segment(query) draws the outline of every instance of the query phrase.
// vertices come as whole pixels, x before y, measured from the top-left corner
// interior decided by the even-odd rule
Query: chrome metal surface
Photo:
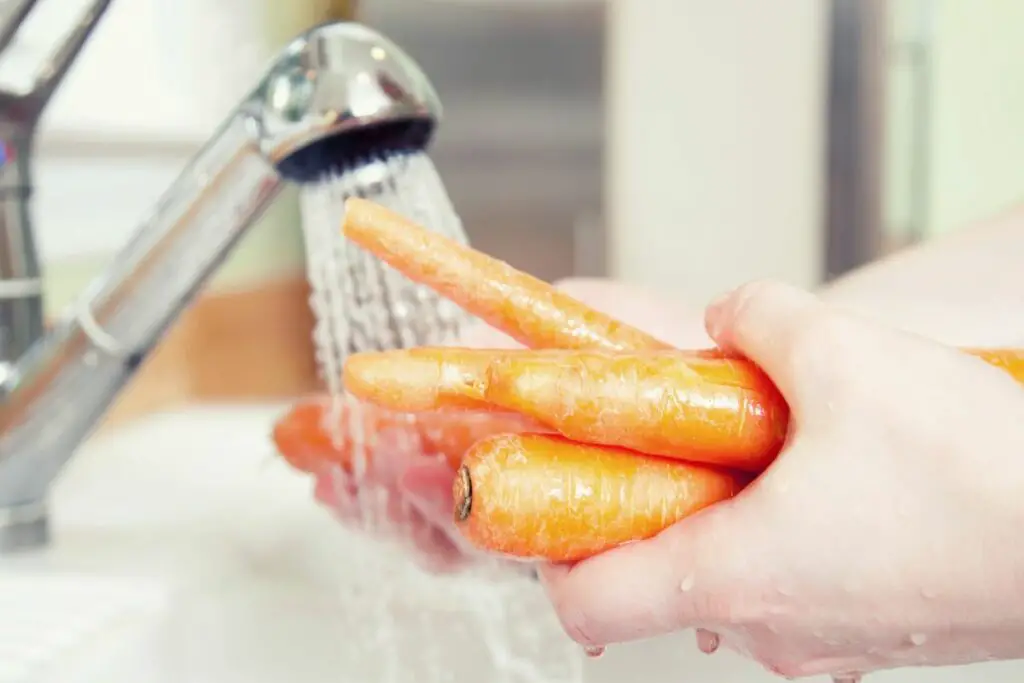
[[[10,366],[43,334],[43,309],[41,275],[29,206],[32,189],[32,159],[35,130],[45,107],[61,83],[109,5],[111,0],[93,0],[72,28],[45,52],[49,57],[42,61],[35,73],[27,74],[23,82],[28,86],[0,91],[0,380],[10,371]],[[36,0],[8,0],[0,9],[0,59],[4,59],[17,39],[19,30],[36,4]]]
[[[441,115],[441,105],[432,85],[412,59],[380,34],[357,23],[332,23],[313,29],[287,47],[250,98],[240,108],[257,126],[259,148],[271,162],[279,163],[319,142],[358,141],[367,129],[398,126],[400,130],[411,122],[420,122],[432,127]],[[354,130],[360,131],[360,136],[345,135]]]
[[[826,281],[881,256],[884,247],[883,192],[886,54],[888,50],[888,3],[884,0],[831,0],[831,24],[827,110],[826,222]]]
[[[52,482],[162,336],[289,179],[304,180],[327,168],[349,168],[394,150],[427,143],[441,109],[434,90],[415,63],[387,39],[356,23],[331,23],[311,29],[286,47],[258,83],[176,180],[113,263],[64,314],[51,331],[36,341],[7,371],[0,384],[0,550],[20,549],[45,542],[46,495]],[[20,233],[4,233],[31,240],[27,221]],[[20,209],[27,213],[27,194],[20,196]]]

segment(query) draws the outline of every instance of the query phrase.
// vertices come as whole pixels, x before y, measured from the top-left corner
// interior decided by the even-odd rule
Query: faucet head
[[[339,162],[347,167],[391,153],[424,149],[429,142],[441,114],[440,101],[431,83],[413,60],[384,36],[356,22],[331,22],[311,29],[284,48],[244,107],[256,126],[260,149],[287,179],[305,182],[339,170]]]

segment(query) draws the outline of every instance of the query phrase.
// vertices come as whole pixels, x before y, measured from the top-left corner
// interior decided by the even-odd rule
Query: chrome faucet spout
[[[285,182],[309,182],[327,173],[379,166],[382,159],[423,149],[430,141],[441,111],[434,89],[415,63],[388,39],[357,23],[336,22],[315,27],[292,41],[184,170],[112,263],[46,334],[42,334],[42,306],[0,309],[0,333],[18,342],[4,347],[6,363],[0,376],[0,552],[42,546],[47,540],[46,499],[52,482],[165,333],[277,195]],[[4,206],[4,214],[18,217],[0,225],[0,272],[10,293],[22,285],[39,303],[38,272],[27,215],[28,193],[22,191]],[[71,42],[56,61],[52,79],[39,81],[42,91],[56,83],[82,44]],[[28,174],[28,155],[11,171],[12,187]],[[0,192],[4,191],[5,169],[0,167]],[[380,182],[379,174],[369,173],[367,182]]]

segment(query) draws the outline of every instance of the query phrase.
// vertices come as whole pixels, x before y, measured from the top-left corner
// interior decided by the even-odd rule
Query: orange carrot
[[[451,348],[421,348],[410,350],[355,354],[345,365],[345,380],[356,396],[388,409],[402,411],[432,410],[465,397],[490,408],[516,412],[570,439],[587,443],[621,447],[648,454],[757,472],[768,466],[783,445],[789,422],[788,406],[769,378],[753,363],[741,359],[711,358],[678,351],[619,352],[552,350],[494,350]],[[967,351],[1024,381],[1024,351],[993,349]],[[424,387],[421,378],[442,378]]]
[[[508,264],[423,227],[382,206],[361,198],[351,198],[346,201],[346,213],[343,231],[346,236],[414,281],[425,285],[529,348],[544,349],[646,350],[673,348],[669,344],[590,307],[536,278],[520,271]],[[1024,377],[1024,350],[976,349],[963,349],[1009,371],[1017,377]],[[733,352],[710,348],[687,351],[698,357],[717,359],[740,357]]]
[[[769,377],[749,360],[685,356],[677,352],[654,351],[631,353],[546,350],[514,355],[496,352],[488,367],[482,395],[488,404],[524,415],[575,441],[626,448],[649,454],[760,473],[776,458],[784,443],[790,420],[788,405]],[[1024,383],[1024,350],[974,349],[967,351]]]
[[[415,413],[426,411],[461,409],[495,411],[499,409],[485,397],[488,368],[496,359],[533,358],[539,352],[526,349],[488,349],[441,346],[354,353],[347,358],[343,366],[343,382],[348,392],[361,400],[393,411]],[[703,364],[715,358],[706,351],[663,350],[655,353],[667,353],[677,358]],[[716,361],[729,369],[727,356]],[[741,371],[750,365],[742,363],[737,368]],[[712,373],[716,365],[707,366]]]
[[[771,381],[754,364],[737,360],[686,358],[675,352],[617,353],[554,350],[534,352],[522,357],[497,355],[488,367],[484,395],[490,404],[529,416],[574,441],[626,448],[643,453],[758,472],[767,467],[783,447],[789,420],[788,406]]]
[[[394,411],[415,412],[449,409],[489,409],[483,399],[483,380],[486,376],[487,366],[492,359],[492,352],[476,349],[453,347],[444,347],[443,358],[439,359],[437,349],[418,347],[380,352],[354,353],[347,358],[343,367],[343,383],[347,391],[359,399]],[[508,354],[526,353],[526,350],[509,349]]]
[[[351,473],[354,469],[356,450],[349,432],[349,421],[356,410],[360,419],[368,467],[372,467],[372,458],[376,448],[386,439],[387,447],[399,447],[424,456],[442,456],[454,470],[458,467],[463,454],[474,443],[487,436],[502,432],[543,431],[544,427],[515,414],[462,411],[451,413],[437,411],[413,415],[392,412],[375,406],[348,402],[336,407],[329,397],[323,396],[301,400],[275,423],[272,438],[281,456],[296,470],[318,475],[333,467],[339,467]],[[332,438],[332,426],[340,424],[340,439],[337,444]]]
[[[668,344],[589,307],[548,284],[509,265],[410,221],[406,218],[379,205],[360,198],[349,198],[345,204],[344,235],[414,281],[426,285],[480,319],[529,348],[603,348],[611,350],[658,348],[671,348]]]
[[[766,467],[781,449],[788,424],[788,407],[769,379],[756,366],[747,361],[706,358],[678,351],[616,352],[551,350],[497,350],[431,347],[406,350],[353,354],[345,364],[345,382],[355,396],[389,410],[408,412],[437,409],[465,397],[487,407],[519,413],[571,439],[587,443],[620,447],[655,455],[758,472]],[[418,380],[425,377],[444,378],[424,388]]]
[[[733,497],[748,481],[746,477],[710,467],[682,463],[608,447],[580,445],[557,436],[528,434],[493,436],[477,443],[465,454],[453,488],[456,528],[476,548],[516,557],[561,562],[576,561],[627,542],[649,538],[682,519],[710,505]]]

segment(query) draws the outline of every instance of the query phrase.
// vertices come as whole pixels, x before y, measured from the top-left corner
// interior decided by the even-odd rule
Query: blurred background
[[[418,60],[437,86],[446,111],[433,154],[475,245],[547,279],[576,275],[610,275],[662,287],[695,304],[743,280],[767,274],[810,286],[898,247],[957,228],[1014,203],[1024,191],[1024,94],[1007,83],[1024,69],[1024,44],[1013,35],[1024,19],[1024,2],[979,0],[969,3],[916,0],[797,0],[771,4],[738,0],[550,1],[268,0],[120,0],[110,11],[45,118],[36,171],[36,204],[50,310],[57,311],[99,270],[283,42],[319,20],[353,16],[387,33]],[[164,376],[140,402],[154,405],[180,397],[289,395],[317,384],[308,345],[301,237],[294,195],[287,195],[243,243],[191,318],[179,324],[150,373]],[[67,0],[34,18],[24,41],[69,20],[76,0]],[[264,340],[235,364],[240,333]],[[246,370],[256,357],[266,364],[274,367],[258,377]]]

